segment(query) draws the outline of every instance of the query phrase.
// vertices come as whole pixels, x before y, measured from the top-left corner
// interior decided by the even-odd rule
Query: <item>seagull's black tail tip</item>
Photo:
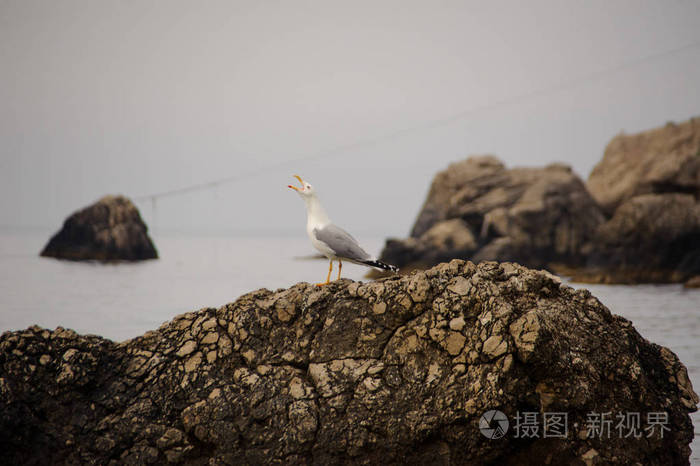
[[[376,260],[371,260],[363,262],[366,264],[366,265],[384,270],[390,271],[396,273],[399,271],[398,267],[384,263],[380,261]]]

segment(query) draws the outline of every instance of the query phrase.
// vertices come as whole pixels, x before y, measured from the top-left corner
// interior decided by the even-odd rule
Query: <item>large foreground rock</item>
[[[43,250],[41,256],[72,260],[127,261],[136,261],[157,258],[157,253],[152,241],[147,232],[147,228],[134,204],[128,199],[122,196],[105,196],[95,203],[73,214],[66,219],[60,231],[53,236]]]
[[[119,344],[94,336],[80,336],[69,330],[32,328],[0,336],[0,445],[3,461],[12,464],[60,463],[103,464],[183,463],[190,464],[485,464],[688,464],[693,429],[688,414],[698,402],[684,367],[670,350],[644,340],[627,320],[614,315],[586,291],[563,286],[553,276],[516,265],[454,261],[426,271],[365,284],[344,280],[319,289],[305,282],[277,292],[259,290],[221,308],[188,313],[136,339]],[[486,410],[501,409],[512,422],[504,438],[489,440],[479,432],[479,419]],[[568,413],[566,438],[543,438],[542,415],[554,412]],[[538,438],[514,438],[513,422],[517,413],[537,413]],[[615,426],[617,414],[641,413],[640,437],[621,438]],[[588,421],[598,413],[611,413],[610,436],[588,435]],[[649,430],[648,413],[665,413],[664,429]]]
[[[587,191],[583,182],[567,165],[555,164],[542,168],[507,168],[493,156],[470,157],[452,165],[435,176],[426,200],[412,229],[410,238],[405,240],[389,239],[381,255],[381,259],[399,266],[412,268],[429,266],[454,258],[481,260],[516,261],[532,267],[544,267],[553,262],[581,265],[590,251],[591,241],[597,229],[605,220],[603,213]]]
[[[612,215],[618,207],[626,201],[636,196],[646,194],[683,193],[692,195],[697,199],[700,195],[700,116],[678,124],[670,123],[662,127],[630,135],[620,134],[609,142],[602,159],[594,168],[589,177],[587,184],[592,195],[608,214]]]

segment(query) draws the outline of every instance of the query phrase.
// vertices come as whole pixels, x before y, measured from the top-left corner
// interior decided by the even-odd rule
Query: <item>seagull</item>
[[[340,279],[342,268],[342,260],[393,272],[398,272],[398,268],[384,263],[367,253],[351,235],[331,222],[320,202],[313,187],[307,182],[303,181],[299,175],[293,175],[301,184],[301,188],[291,185],[287,186],[296,191],[305,202],[307,213],[307,233],[314,247],[330,260],[327,280],[323,283],[318,283],[317,287],[329,284],[334,260],[338,261],[338,279]]]

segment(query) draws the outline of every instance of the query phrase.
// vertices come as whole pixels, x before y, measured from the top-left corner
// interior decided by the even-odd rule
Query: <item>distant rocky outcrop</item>
[[[402,267],[414,268],[431,265],[454,258],[482,260],[516,261],[532,267],[544,267],[551,263],[583,264],[590,250],[592,240],[597,228],[606,220],[600,208],[587,191],[583,182],[567,165],[555,164],[542,168],[507,168],[494,156],[482,156],[451,164],[448,168],[435,176],[427,198],[411,231],[411,237],[405,240],[389,239],[381,255],[381,259]]]
[[[684,282],[700,273],[700,117],[680,124],[674,124],[633,135],[617,135],[607,147],[604,157],[592,172],[586,185],[566,166],[556,164],[541,168],[506,168],[494,157],[475,157],[453,164],[435,176],[428,196],[407,239],[388,239],[380,258],[405,269],[424,268],[449,259],[515,261],[531,267],[546,267],[580,281],[609,283]]]
[[[53,236],[43,250],[41,256],[72,260],[123,261],[135,261],[158,258],[157,252],[152,241],[147,232],[147,228],[134,204],[128,198],[121,196],[105,196],[95,203],[73,214],[66,219],[60,231]]]
[[[632,135],[618,135],[609,144],[602,159],[593,170],[587,182],[589,191],[611,217],[597,232],[593,250],[584,269],[573,271],[574,278],[583,281],[620,283],[655,282],[684,282],[700,274],[700,118],[695,118],[680,124],[670,123],[663,127]]]
[[[563,286],[555,276],[509,263],[470,263],[456,260],[425,271],[364,284],[344,279],[322,288],[303,283],[279,291],[257,290],[224,307],[187,313],[138,338],[120,344],[59,328],[52,331],[34,327],[0,336],[0,448],[4,462],[11,464],[380,464],[688,464],[693,429],[688,413],[695,410],[698,401],[683,365],[671,351],[642,339],[629,321],[614,315],[587,291]],[[501,410],[511,422],[502,439],[488,439],[500,425],[479,420],[489,410]],[[617,414],[639,413],[640,422],[619,433]],[[555,426],[544,427],[544,413],[566,413]],[[590,422],[602,413],[609,413],[612,424]],[[529,430],[522,429],[524,413],[530,413]],[[519,413],[521,426],[514,428]]]

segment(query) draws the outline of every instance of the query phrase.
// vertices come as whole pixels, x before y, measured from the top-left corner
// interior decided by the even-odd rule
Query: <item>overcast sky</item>
[[[700,114],[700,2],[689,0],[643,1],[362,1],[61,1],[0,0],[0,225],[58,227],[68,214],[110,192],[136,197],[235,175],[258,174],[217,188],[157,200],[155,212],[148,201],[137,202],[152,229],[209,232],[304,232],[304,204],[286,186],[297,172],[313,184],[334,221],[357,235],[406,236],[436,171],[471,154],[494,153],[511,166],[566,162],[585,178],[611,138],[620,131],[633,132]]]

